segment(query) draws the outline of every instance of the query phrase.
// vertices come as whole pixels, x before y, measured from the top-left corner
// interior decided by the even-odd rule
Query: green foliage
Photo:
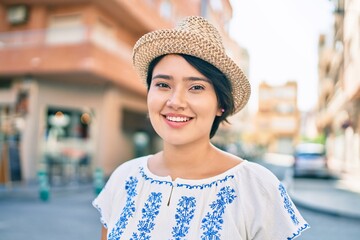
[[[301,138],[302,142],[316,143],[325,144],[326,140],[326,138],[325,134],[319,134],[318,136],[311,138],[306,136],[302,136]]]

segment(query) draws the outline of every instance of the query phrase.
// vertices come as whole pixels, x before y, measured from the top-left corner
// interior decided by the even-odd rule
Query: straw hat
[[[148,67],[151,61],[156,57],[167,54],[185,54],[197,57],[210,63],[222,71],[231,82],[233,88],[232,92],[234,99],[235,113],[241,110],[249,100],[251,89],[248,79],[240,68],[226,53],[219,33],[214,26],[210,24],[207,20],[199,16],[192,16],[184,19],[176,28],[159,30],[148,33],[141,37],[136,43],[133,50],[133,63],[136,70],[144,82],[146,82]]]

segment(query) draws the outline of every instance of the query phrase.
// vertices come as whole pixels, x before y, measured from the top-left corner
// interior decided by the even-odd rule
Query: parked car
[[[294,177],[327,177],[328,175],[327,161],[325,147],[323,144],[313,143],[301,143],[295,147],[294,156]]]

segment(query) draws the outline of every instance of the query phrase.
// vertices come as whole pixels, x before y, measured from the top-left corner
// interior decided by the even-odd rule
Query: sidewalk
[[[360,183],[360,179],[347,178],[345,176],[339,179],[310,179],[302,178],[292,179],[292,181],[288,187],[288,191],[293,201],[297,206],[309,209],[315,211],[329,214],[337,216],[346,217],[356,219],[360,219],[360,188],[357,187]]]

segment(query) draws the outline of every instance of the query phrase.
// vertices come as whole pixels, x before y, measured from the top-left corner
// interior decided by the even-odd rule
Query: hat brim
[[[237,64],[225,53],[224,49],[220,48],[203,37],[187,31],[173,29],[168,30],[159,30],[146,34],[138,40],[134,47],[133,58],[133,63],[135,68],[144,82],[146,83],[148,68],[152,60],[159,56],[167,54],[185,54],[197,57],[212,64],[222,72],[223,72],[232,84],[232,93],[233,95],[235,108],[233,114],[241,110],[249,100],[251,89],[249,82],[246,76]]]

